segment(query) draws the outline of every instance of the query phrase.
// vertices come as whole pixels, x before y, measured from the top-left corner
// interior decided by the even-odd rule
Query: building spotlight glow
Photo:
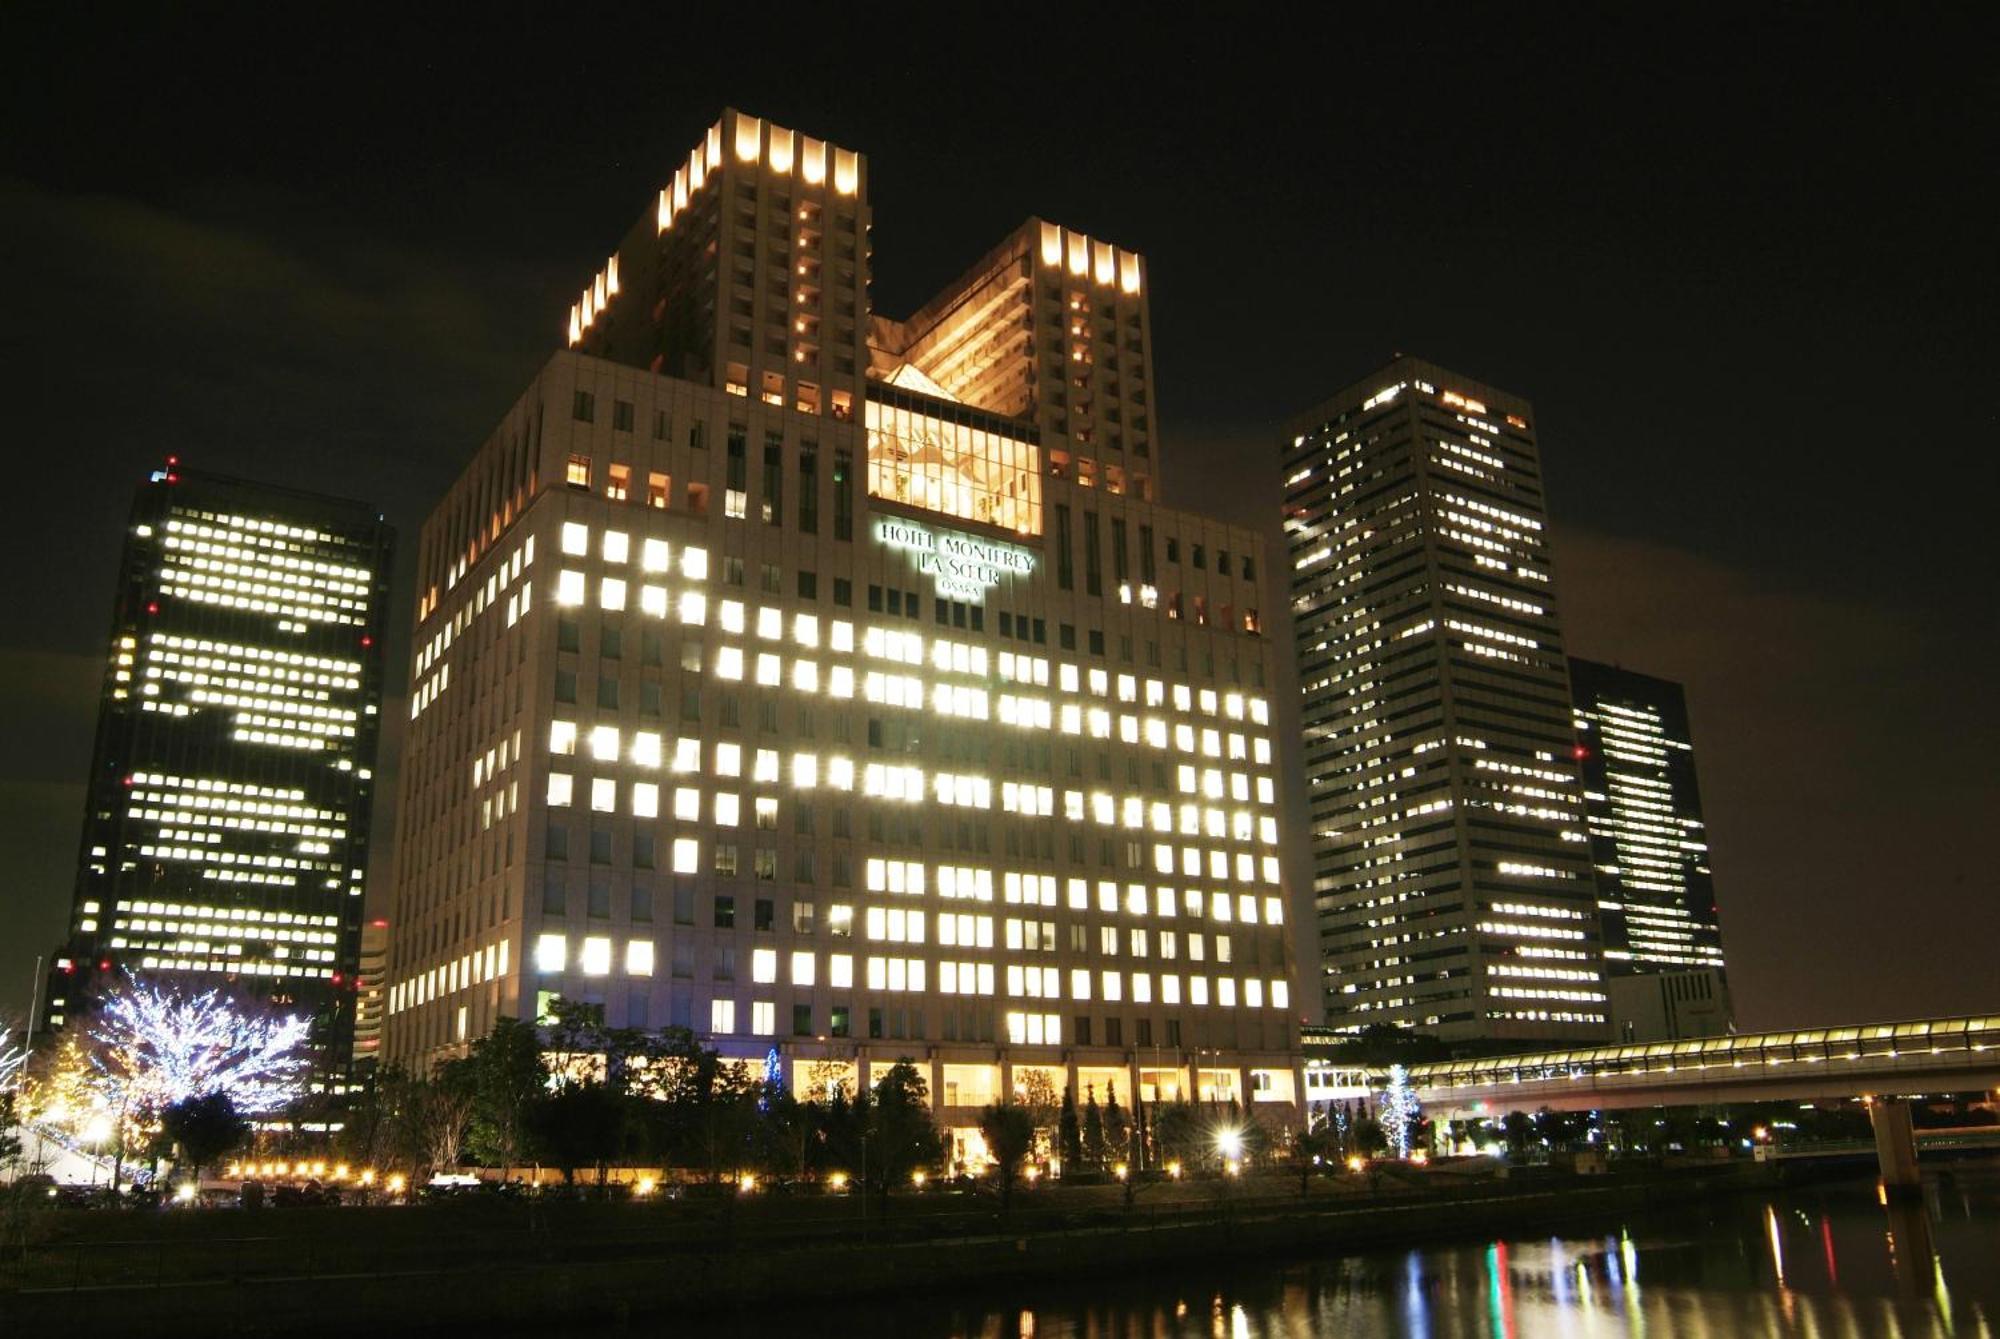
[[[1217,1148],[1224,1158],[1233,1161],[1241,1158],[1243,1146],[1242,1132],[1235,1129],[1224,1129],[1217,1137]]]

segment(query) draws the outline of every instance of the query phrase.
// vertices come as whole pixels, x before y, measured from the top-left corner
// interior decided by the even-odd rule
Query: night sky
[[[568,302],[723,105],[737,105],[871,156],[876,310],[906,314],[1032,212],[1140,251],[1149,259],[1167,500],[1276,530],[1278,423],[1407,350],[1536,402],[1570,651],[1686,682],[1739,1020],[1749,1028],[1999,1009],[2000,878],[1988,839],[2000,815],[1995,717],[1996,245],[1991,210],[1997,106],[1991,34],[1934,14],[1682,12],[1672,28],[1586,9],[1395,10],[1323,29],[1239,26],[1274,10],[1218,9],[1178,27],[1089,25],[1058,9],[978,9],[975,28],[927,28],[884,9],[740,10],[734,26],[693,32],[660,6],[552,28],[499,5],[475,10],[477,28],[396,15],[358,31],[310,31],[236,7],[166,26],[94,8],[12,5],[0,21],[0,334],[13,510],[0,538],[8,579],[0,636],[0,1014],[25,1010],[31,962],[63,933],[121,528],[133,488],[161,458],[378,501],[411,548],[422,516],[558,342]],[[392,835],[396,699],[389,703],[378,865]]]

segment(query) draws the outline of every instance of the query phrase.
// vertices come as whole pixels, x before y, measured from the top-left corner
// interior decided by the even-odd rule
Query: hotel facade
[[[611,1026],[687,1026],[728,1056],[759,1062],[775,1051],[801,1095],[912,1058],[962,1144],[977,1110],[1044,1071],[1059,1090],[1239,1103],[1271,1120],[1292,1118],[1298,1095],[1298,1036],[1270,706],[1273,678],[1258,535],[1157,504],[1160,468],[1144,263],[1132,252],[1032,218],[907,320],[872,314],[867,159],[740,112],[725,111],[581,292],[555,352],[423,527],[383,1040],[385,1057],[414,1065],[460,1050],[502,1016],[541,1017],[553,996],[601,1005]]]
[[[1339,1031],[1390,1023],[1467,1045],[1610,1040],[1600,926],[1533,411],[1527,401],[1415,358],[1402,357],[1295,420],[1284,437],[1284,517],[1300,678],[1327,1023]]]
[[[86,804],[70,933],[50,975],[44,1022],[60,1027],[127,971],[251,994],[315,1015],[329,1082],[337,1084],[350,1054],[383,668],[382,644],[393,535],[377,511],[363,504],[196,471],[171,460],[138,490],[127,531]]]

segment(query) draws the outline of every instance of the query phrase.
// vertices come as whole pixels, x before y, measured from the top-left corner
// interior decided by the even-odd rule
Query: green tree
[[[473,1155],[485,1163],[500,1165],[504,1178],[523,1158],[528,1139],[528,1128],[535,1106],[547,1096],[549,1078],[538,1030],[532,1025],[504,1015],[497,1019],[492,1029],[472,1045],[469,1059],[473,1093],[472,1115],[466,1143]]]
[[[178,1151],[178,1156],[189,1168],[195,1181],[199,1182],[202,1168],[243,1144],[250,1131],[249,1122],[240,1115],[228,1095],[219,1091],[186,1099],[165,1108],[160,1117],[162,1134]]]
[[[1153,1134],[1159,1157],[1164,1162],[1195,1163],[1200,1157],[1201,1122],[1192,1105],[1183,1099],[1153,1104]]]
[[[1037,1149],[1056,1152],[1059,1116],[1061,1101],[1054,1083],[1047,1071],[1037,1068],[1024,1070],[1016,1076],[1016,1102],[1027,1111],[1035,1128]]]
[[[1084,1159],[1081,1130],[1072,1087],[1064,1086],[1062,1108],[1059,1120],[1061,1157],[1065,1176],[1083,1167]]]
[[[890,1188],[908,1183],[914,1171],[933,1169],[943,1156],[944,1139],[931,1112],[926,1081],[911,1061],[903,1057],[887,1069],[873,1087],[874,1110],[868,1154],[869,1173],[886,1208]]]
[[[596,1166],[601,1182],[606,1165],[618,1155],[625,1122],[624,1099],[604,1083],[566,1083],[528,1109],[526,1129],[544,1159],[561,1170],[566,1184],[574,1184],[578,1168]]]
[[[1105,1143],[1102,1113],[1097,1101],[1093,1085],[1087,1089],[1087,1103],[1084,1111],[1082,1129],[1082,1149],[1084,1161],[1093,1168],[1102,1167],[1105,1156]]]
[[[1107,1094],[1102,1116],[1104,1151],[1107,1158],[1128,1163],[1132,1161],[1130,1149],[1131,1129],[1129,1118],[1118,1101],[1114,1082],[1107,1082]]]
[[[1010,1212],[1014,1182],[1034,1143],[1033,1117],[1020,1105],[1012,1102],[997,1102],[980,1109],[978,1124],[990,1155],[995,1161],[1001,1192],[1001,1208],[1003,1216]]]

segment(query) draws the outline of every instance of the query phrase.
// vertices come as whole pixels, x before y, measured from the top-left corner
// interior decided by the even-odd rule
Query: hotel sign
[[[1000,585],[1008,576],[1033,574],[1036,558],[1033,551],[952,531],[935,531],[907,521],[878,520],[875,539],[887,546],[914,552],[918,572],[932,575],[939,596],[982,603],[986,591]]]

